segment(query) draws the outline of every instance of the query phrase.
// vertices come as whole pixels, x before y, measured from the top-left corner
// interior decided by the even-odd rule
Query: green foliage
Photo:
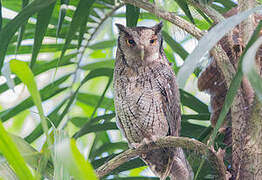
[[[2,27],[2,4],[0,0],[0,31]]]
[[[4,61],[10,64],[10,68],[15,77],[8,75],[7,82],[0,84],[1,97],[8,99],[7,107],[1,100],[0,125],[0,147],[1,157],[0,168],[9,167],[11,173],[21,179],[53,179],[97,179],[94,169],[116,156],[120,152],[128,149],[128,145],[121,135],[115,122],[115,116],[112,85],[115,53],[117,42],[117,35],[113,30],[113,24],[119,19],[126,20],[127,26],[134,26],[141,22],[160,21],[158,17],[132,5],[123,5],[111,0],[59,0],[25,0],[21,1],[11,0],[1,0],[0,5],[0,68],[3,75],[2,68]],[[215,45],[220,38],[242,20],[255,11],[254,9],[235,19],[231,19],[214,27],[199,43],[199,47],[191,54],[187,47],[192,45],[193,37],[181,33],[179,38],[175,38],[173,25],[165,22],[163,34],[165,51],[169,60],[174,64],[174,70],[183,73],[179,75],[181,105],[182,109],[181,135],[193,138],[206,143],[211,136],[213,128],[209,124],[210,114],[208,107],[208,102],[195,91],[183,86],[195,69],[201,57]],[[146,167],[142,160],[136,158],[118,167],[103,179],[158,179],[152,177],[148,177]],[[212,19],[199,9],[184,1],[175,1],[177,6],[175,11],[182,10],[184,14],[179,16],[203,30],[210,30],[212,23]],[[229,91],[224,108],[221,113],[218,125],[213,133],[214,137],[230,106],[243,74],[237,73],[232,85],[234,92]],[[216,0],[213,4],[211,0],[208,4],[222,14],[236,5],[233,1]],[[261,84],[254,83],[259,80],[254,73],[254,67],[243,72],[247,74],[258,94],[262,92]],[[205,170],[200,172],[199,179],[207,179],[214,176],[212,169],[205,162],[204,166]],[[189,160],[194,170],[198,169],[204,157],[195,158],[188,152]],[[2,15],[1,6],[19,13],[13,18],[7,18]],[[14,82],[14,92],[9,91],[9,82]],[[179,59],[185,60],[185,64],[180,68]],[[6,130],[12,131],[17,136],[8,134]],[[169,1],[163,1],[164,6],[168,6]],[[221,144],[221,140],[216,139],[215,144]],[[19,89],[24,89],[25,85],[29,93]],[[244,64],[250,61],[244,60]],[[256,38],[250,41],[255,42]],[[13,60],[9,60],[15,56]]]
[[[64,167],[69,173],[71,175],[77,179],[82,180],[97,180],[96,175],[90,163],[86,161],[82,154],[79,151],[76,146],[76,144],[74,140],[70,140],[65,138],[60,143],[56,145],[58,147],[55,147],[56,154],[58,161],[61,161]]]
[[[138,24],[137,23],[139,16],[140,12],[140,8],[138,8],[132,5],[128,4],[126,6],[126,25],[129,27],[134,27]]]
[[[53,4],[51,4],[45,8],[40,11],[39,12],[37,16],[37,21],[35,30],[33,50],[32,50],[31,67],[33,67],[36,61],[38,53],[39,53],[47,28],[48,25],[55,5],[55,1]]]
[[[34,180],[35,179],[27,166],[23,158],[20,153],[19,154],[18,148],[12,140],[4,128],[2,122],[0,122],[0,151],[4,156],[7,160],[9,164],[13,167],[15,171],[17,176],[22,180],[26,180],[26,179],[30,180]]]

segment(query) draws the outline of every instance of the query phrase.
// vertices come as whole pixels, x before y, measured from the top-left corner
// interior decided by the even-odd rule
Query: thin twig
[[[179,27],[193,36],[198,39],[200,39],[204,34],[202,31],[192,24],[180,17],[171,12],[168,12],[163,9],[162,8],[151,3],[147,1],[143,0],[123,0],[124,3],[130,4],[143,9],[147,11],[172,23]]]
[[[96,172],[97,176],[100,178],[108,174],[113,170],[129,160],[142,154],[154,149],[158,149],[159,147],[164,148],[173,148],[180,147],[185,149],[194,151],[194,153],[201,155],[202,155],[207,158],[207,159],[212,166],[216,171],[218,173],[219,179],[224,180],[226,179],[226,171],[225,166],[223,162],[217,155],[214,151],[208,148],[208,146],[196,140],[188,138],[182,137],[175,137],[167,136],[149,144],[146,144],[141,146],[136,149],[129,149],[107,162],[97,169]]]

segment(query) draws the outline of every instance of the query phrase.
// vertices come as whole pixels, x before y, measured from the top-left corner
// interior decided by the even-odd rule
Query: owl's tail
[[[150,168],[156,176],[157,175],[162,180],[164,180],[169,176],[171,180],[192,180],[194,176],[191,168],[185,157],[183,150],[181,148],[177,148],[175,151],[167,148],[163,148],[155,150],[149,152],[145,154],[142,158],[145,162]]]

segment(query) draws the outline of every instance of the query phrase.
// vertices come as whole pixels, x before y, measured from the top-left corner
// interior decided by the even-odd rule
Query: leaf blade
[[[24,180],[28,179],[29,180],[33,180],[35,179],[28,168],[23,158],[19,152],[17,147],[8,134],[5,130],[3,125],[2,124],[1,120],[0,122],[0,150],[3,154],[7,160],[11,165],[14,169],[17,175],[20,179]]]
[[[38,12],[37,19],[37,21],[35,31],[34,41],[32,54],[30,66],[32,68],[34,65],[36,61],[38,53],[40,52],[40,47],[41,49],[42,42],[46,33],[48,26],[50,20],[55,6],[55,2]]]
[[[63,57],[68,47],[71,42],[74,35],[77,31],[80,26],[82,20],[84,16],[86,11],[89,10],[95,1],[96,0],[90,0],[88,1],[84,0],[80,0],[78,4],[77,8],[73,16],[68,33],[67,34],[66,41],[63,47],[63,49],[61,53],[61,58]]]
[[[126,25],[129,27],[134,27],[138,24],[137,23],[139,16],[140,12],[140,8],[134,6],[129,4],[127,4],[126,7]]]
[[[11,39],[17,30],[24,22],[28,20],[28,18],[36,12],[56,1],[57,0],[44,0],[46,1],[39,0],[35,0],[27,6],[13,19],[0,31],[0,42],[3,42],[1,43],[0,44],[0,69],[2,69],[4,59],[7,49],[9,43]]]
[[[75,141],[72,139],[67,138],[62,142],[56,145],[55,148],[57,153],[57,157],[64,165],[64,166],[73,177],[75,177],[75,179],[84,180],[88,179],[93,180],[98,180],[95,173],[94,169],[93,169],[91,164],[87,161],[86,161],[77,148],[76,145]],[[63,158],[66,157],[68,158]]]

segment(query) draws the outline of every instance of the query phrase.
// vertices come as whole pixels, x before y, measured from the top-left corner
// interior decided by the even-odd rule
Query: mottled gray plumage
[[[117,121],[118,126],[128,141],[130,147],[135,148],[144,143],[154,141],[163,136],[179,136],[181,116],[180,107],[179,93],[174,74],[172,69],[164,53],[162,45],[163,40],[161,34],[162,22],[152,27],[136,27],[130,28],[117,24],[119,31],[118,46],[115,65],[114,76],[114,96]],[[191,169],[185,158],[183,151],[180,147],[175,150],[164,148],[151,151],[145,154],[141,157],[148,165],[153,172],[163,180],[168,176],[173,180],[187,180],[192,178]]]

